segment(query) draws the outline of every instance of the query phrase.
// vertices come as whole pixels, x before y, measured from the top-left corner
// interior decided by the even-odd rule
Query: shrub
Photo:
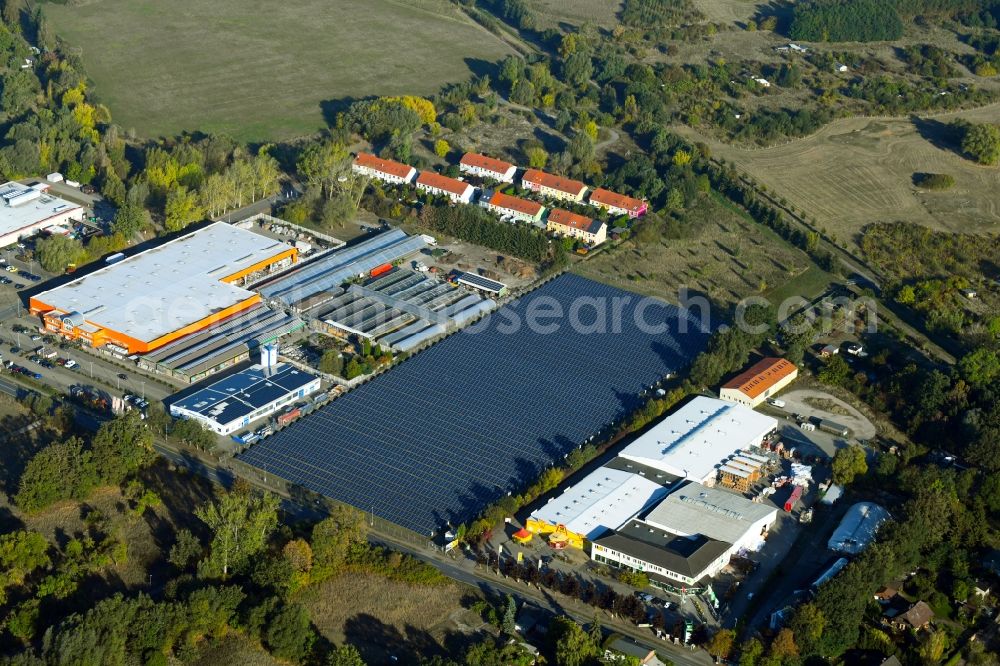
[[[913,176],[913,184],[924,189],[935,190],[944,190],[953,187],[955,183],[954,177],[948,174],[928,173],[915,173]]]

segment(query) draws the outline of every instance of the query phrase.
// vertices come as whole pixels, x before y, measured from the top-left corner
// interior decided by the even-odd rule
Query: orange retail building
[[[267,275],[292,265],[297,259],[297,249],[282,242],[222,222],[218,222],[102,268],[70,282],[30,298],[30,313],[40,316],[46,330],[71,339],[79,339],[94,347],[104,347],[121,354],[146,353],[243,311],[261,302],[260,295],[245,287]]]

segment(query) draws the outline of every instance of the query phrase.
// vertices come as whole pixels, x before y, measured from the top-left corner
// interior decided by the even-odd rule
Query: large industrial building
[[[758,551],[763,544],[765,536],[777,518],[777,509],[774,505],[749,500],[736,493],[695,483],[686,483],[647,513],[644,519],[646,523],[678,536],[693,537],[700,534],[713,539],[731,544],[730,555],[742,551]]]
[[[244,286],[294,264],[298,251],[289,245],[238,227],[218,222],[100,269],[94,272],[31,298],[30,311],[42,317],[46,330],[99,347],[105,346],[120,354],[147,353],[249,309],[261,301],[261,296]]]
[[[537,534],[552,534],[558,531],[571,547],[584,549],[584,543],[620,526],[636,514],[665,497],[668,491],[666,487],[641,475],[606,467],[601,467],[532,513],[526,522],[526,529]]]
[[[753,502],[735,493],[690,482],[676,489],[648,510],[637,502],[632,504],[633,514],[619,525],[591,538],[591,556],[594,560],[617,567],[625,567],[648,573],[654,584],[671,588],[703,584],[716,575],[740,552],[759,550],[777,517],[777,510],[773,505]],[[623,508],[619,515],[627,513]]]
[[[5,247],[42,231],[84,219],[85,212],[82,207],[54,196],[48,193],[49,186],[43,183],[27,186],[17,182],[7,182],[0,186],[0,247]]]
[[[170,404],[170,412],[174,417],[196,420],[219,435],[229,435],[319,390],[321,378],[286,364],[267,365],[263,363],[219,379],[188,395]]]
[[[741,451],[753,447],[758,447],[777,430],[777,420],[741,405],[703,396],[698,396],[654,426],[621,451],[620,456],[671,475],[713,486],[724,462]]]
[[[738,403],[754,409],[766,400],[771,398],[793,381],[797,376],[798,369],[795,365],[786,359],[778,358],[764,358],[725,384],[720,389],[720,399]]]

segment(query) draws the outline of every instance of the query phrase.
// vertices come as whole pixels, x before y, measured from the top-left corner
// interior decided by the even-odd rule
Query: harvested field
[[[346,574],[305,591],[300,601],[308,608],[314,624],[324,637],[337,645],[348,643],[358,648],[367,663],[389,663],[391,655],[404,655],[411,658],[442,653],[446,647],[451,652],[484,625],[478,614],[464,608],[461,601],[464,596],[475,594],[472,589],[452,582],[443,585],[419,586],[388,580],[378,575]]]
[[[771,296],[772,291],[784,298],[789,284],[799,289],[796,293],[811,295],[823,289],[807,256],[720,199],[715,197],[707,199],[689,214],[689,233],[678,239],[664,238],[651,242],[634,238],[615,248],[579,264],[575,270],[583,275],[618,287],[661,298],[678,304],[680,288],[686,288],[690,295],[701,294],[707,296],[716,306],[729,307],[751,294]],[[799,278],[807,275],[809,279],[800,283]]]
[[[311,134],[327,125],[324,110],[329,102],[372,95],[435,93],[445,82],[460,81],[510,52],[509,47],[445,0],[369,0],[365,2],[304,0],[275,4],[259,0],[204,3],[195,0],[161,3],[150,0],[95,0],[82,4],[47,4],[44,10],[59,36],[81,52],[98,97],[111,108],[117,123],[144,136],[173,135],[185,130],[227,133],[241,140],[276,140]]]
[[[943,115],[927,120],[854,118],[835,121],[812,136],[772,148],[747,150],[708,139],[686,128],[677,128],[682,135],[708,143],[714,155],[733,163],[804,214],[839,240],[858,244],[861,229],[869,223],[896,220],[912,221],[935,229],[957,232],[996,232],[1000,226],[1000,206],[995,195],[1000,183],[1000,168],[979,166],[959,155],[941,140],[943,125],[958,117],[978,122],[999,120],[1000,106],[994,105],[973,111]],[[914,187],[912,179],[914,172],[946,173],[954,176],[956,184],[951,190],[932,192]]]

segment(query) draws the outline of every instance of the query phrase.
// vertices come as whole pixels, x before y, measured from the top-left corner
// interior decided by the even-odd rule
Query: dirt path
[[[876,428],[861,412],[846,402],[826,392],[812,389],[798,389],[781,395],[781,399],[785,402],[785,410],[791,413],[796,413],[830,420],[849,427],[855,439],[872,439],[876,434]]]

